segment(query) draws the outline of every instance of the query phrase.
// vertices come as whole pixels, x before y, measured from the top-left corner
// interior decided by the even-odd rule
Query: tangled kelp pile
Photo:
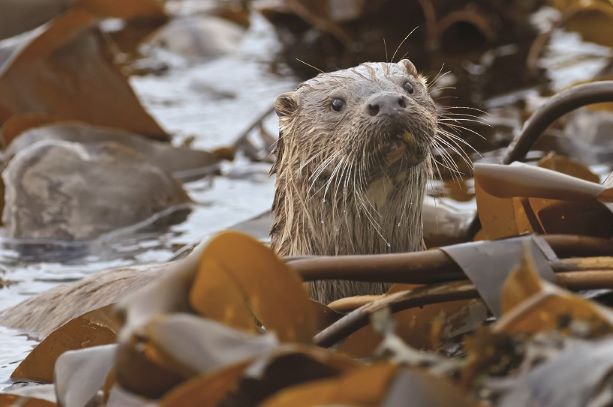
[[[86,313],[46,332],[43,340],[12,374],[16,382],[53,383],[60,405],[320,405],[607,405],[612,403],[611,289],[613,285],[612,202],[610,105],[602,104],[574,112],[549,126],[562,115],[584,105],[613,100],[609,75],[611,54],[594,47],[577,59],[606,61],[560,83],[555,76],[569,63],[555,54],[556,39],[563,33],[579,32],[584,40],[610,47],[611,2],[552,2],[544,25],[528,23],[528,16],[541,8],[542,2],[516,2],[508,8],[494,2],[419,1],[409,5],[384,0],[375,2],[293,1],[277,2],[272,13],[259,1],[254,4],[275,24],[286,51],[317,67],[352,65],[353,59],[385,59],[383,37],[393,50],[414,26],[426,23],[400,47],[435,76],[444,60],[452,72],[433,80],[432,91],[443,105],[469,105],[459,117],[447,106],[447,123],[486,156],[473,170],[460,158],[439,153],[439,167],[428,193],[439,202],[425,210],[427,252],[358,257],[279,259],[262,244],[234,232],[220,235],[182,260],[132,271],[152,270],[139,281],[156,280],[117,303],[78,311]],[[49,95],[36,93],[21,97],[11,92],[2,130],[6,141],[14,138],[7,150],[16,152],[43,138],[72,143],[118,140],[177,179],[203,164],[215,166],[236,151],[257,160],[266,158],[265,148],[270,142],[258,119],[233,148],[211,154],[132,139],[133,133],[160,139],[168,137],[137,105],[103,117],[81,108],[106,104],[71,96],[52,100],[40,116],[40,105],[10,104],[17,100],[44,102]],[[126,73],[162,75],[168,68],[132,46],[170,17],[156,2],[134,1],[134,7],[103,6],[84,0],[66,14],[63,8],[28,23],[28,29],[56,15],[48,30],[63,22],[72,27],[84,13],[124,18],[136,32],[112,31],[100,36],[98,44],[108,46],[109,35],[124,47],[122,60],[96,64],[115,74],[115,63]],[[317,279],[347,279],[396,282],[387,296],[351,298],[325,305],[309,301],[300,283]],[[51,64],[40,64],[19,81],[41,85],[19,88],[19,92],[48,90],[43,71],[63,65],[54,59]],[[210,9],[211,15],[234,21],[235,29],[247,23],[243,1],[238,7]],[[0,404],[53,405],[47,401],[16,395],[3,395]],[[122,78],[120,100],[138,103]],[[184,48],[185,42],[169,42],[160,34],[152,44]],[[48,129],[54,114],[87,123],[59,123]],[[130,123],[117,121],[126,110],[143,119]],[[193,152],[195,165],[181,168],[181,158]],[[513,148],[505,147],[530,117]],[[590,83],[558,92],[578,79]],[[264,147],[251,142],[251,132],[258,132]],[[394,23],[381,26],[391,32],[377,31],[376,19]],[[98,95],[115,87],[108,85],[84,96]],[[79,55],[63,48],[53,57]],[[399,13],[405,7],[419,7],[420,13]],[[290,55],[289,66],[305,71]],[[170,40],[181,38],[167,25]],[[70,97],[75,105],[58,111]],[[312,49],[335,51],[302,55]],[[543,96],[559,94],[543,105]]]
[[[410,254],[402,260],[385,255],[355,259],[334,258],[302,259],[286,264],[261,243],[234,231],[217,236],[203,249],[171,265],[165,277],[123,300],[116,308],[105,307],[72,320],[49,335],[15,370],[13,379],[54,382],[60,405],[82,406],[94,399],[107,405],[145,405],[155,399],[162,406],[207,405],[398,405],[473,405],[486,400],[502,405],[605,405],[611,402],[611,354],[613,314],[610,309],[565,290],[554,283],[576,290],[611,285],[613,277],[611,257],[557,259],[556,253],[566,256],[611,253],[612,245],[608,239],[551,236],[544,239],[531,237],[447,247],[434,251]],[[388,278],[422,284],[395,286],[390,294],[368,303],[345,315],[339,312],[349,304],[332,304],[328,307],[308,300],[300,278],[380,278],[379,271]],[[486,325],[488,313],[480,295],[498,320]],[[370,321],[370,332],[356,330]],[[465,272],[475,285],[463,280]],[[341,269],[333,262],[346,261]],[[599,295],[605,302],[609,292]],[[440,283],[423,285],[436,279]],[[514,261],[523,256],[521,265]]]

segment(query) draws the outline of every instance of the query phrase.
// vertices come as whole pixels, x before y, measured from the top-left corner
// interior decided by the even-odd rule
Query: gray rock
[[[7,235],[14,238],[31,239],[88,240],[107,232],[138,223],[167,208],[190,201],[181,184],[168,173],[147,161],[142,155],[131,149],[114,142],[83,144],[59,140],[38,141],[19,151],[9,162],[2,175],[5,187],[5,200],[3,218]]]
[[[143,159],[182,180],[191,178],[198,175],[206,175],[219,171],[219,164],[221,160],[218,156],[210,152],[182,147],[177,147],[170,144],[149,139],[124,130],[91,125],[75,121],[73,122],[61,122],[28,129],[11,142],[7,148],[5,154],[8,159],[37,142],[55,140],[79,143],[95,144],[104,143],[116,143],[131,149],[141,154]]]

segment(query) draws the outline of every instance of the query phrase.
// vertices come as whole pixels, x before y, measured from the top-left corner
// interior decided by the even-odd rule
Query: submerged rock
[[[136,151],[116,143],[82,144],[58,140],[49,140],[35,143],[17,153],[9,162],[2,175],[5,188],[5,199],[3,219],[8,237],[29,239],[89,240],[110,231],[138,223],[165,209],[191,201],[180,184],[167,172],[149,162]]]

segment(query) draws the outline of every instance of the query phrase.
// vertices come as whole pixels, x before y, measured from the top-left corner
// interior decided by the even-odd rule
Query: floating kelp
[[[314,347],[302,321],[314,315],[302,289],[294,293],[297,280],[292,271],[278,261],[266,247],[240,234],[229,232],[219,236],[187,258],[176,263],[164,276],[122,302],[118,318],[123,324],[117,337],[117,345],[97,346],[65,353],[55,365],[56,388],[62,405],[71,406],[98,397],[105,382],[104,398],[133,392],[134,400],[157,399],[161,405],[215,405],[294,405],[304,399],[307,406],[314,400],[325,402],[359,402],[365,405],[375,405],[407,397],[394,383],[421,387],[420,405],[444,405],[454,399],[455,405],[472,405],[474,398],[508,400],[522,396],[518,389],[529,384],[524,377],[531,377],[571,356],[563,350],[567,344],[584,343],[591,338],[600,338],[603,352],[607,348],[613,325],[610,309],[596,304],[542,280],[537,270],[549,263],[538,264],[526,248],[523,263],[508,262],[506,269],[494,285],[503,282],[499,300],[502,316],[490,327],[484,325],[488,314],[464,301],[477,295],[487,296],[492,284],[475,281],[476,287],[464,282],[412,288],[391,293],[345,316],[311,339],[321,346],[330,346],[370,320],[381,340],[367,364],[336,352]],[[432,313],[426,308],[391,319],[389,312],[434,303],[455,308],[456,317],[431,320],[433,335],[460,322],[456,329],[467,338],[465,346],[453,335],[440,335],[429,345],[422,341],[421,346],[429,349],[450,341],[463,349],[455,359],[417,351],[404,343],[399,335],[410,335],[410,328],[425,326]],[[50,335],[14,374],[45,377],[56,353],[34,363],[52,341],[56,341],[70,329],[78,329],[71,336],[98,337],[87,325],[100,316],[101,310],[73,320]],[[491,259],[490,268],[495,266],[497,254],[504,254],[505,241],[493,245],[445,248],[470,277],[472,273],[462,258]],[[545,359],[526,364],[532,355],[521,346],[533,347],[545,337],[565,344]],[[591,379],[575,386],[584,392],[582,400],[604,397]],[[225,300],[217,295],[213,301],[198,300],[212,288],[226,292],[228,284],[235,287],[236,293]],[[215,312],[242,308],[249,308],[254,312],[238,325],[233,315]],[[495,385],[495,379],[503,374],[518,378],[503,387]],[[611,360],[601,361],[596,380],[601,380]],[[265,298],[261,296],[258,285],[273,283]],[[532,238],[514,240],[520,252]],[[60,349],[78,349],[81,344],[64,342]],[[75,372],[88,379],[86,385],[76,380]],[[572,362],[573,369],[584,369],[586,364]],[[225,284],[205,283],[207,277]],[[602,259],[599,267],[612,263]],[[249,320],[259,322],[256,330]],[[263,273],[272,273],[269,278],[261,278]],[[443,307],[434,311],[444,316]],[[540,380],[559,380],[554,376]],[[279,312],[293,307],[294,312]],[[233,328],[219,321],[231,322]],[[263,281],[255,283],[254,275]],[[303,330],[306,336],[295,335]],[[79,328],[84,320],[91,321]]]
[[[125,78],[113,63],[108,44],[95,25],[95,15],[83,10],[72,10],[54,20],[41,31],[32,32],[14,45],[11,57],[0,67],[0,122],[6,122],[13,114],[28,113],[44,113],[66,119],[74,119],[97,125],[120,128],[155,139],[168,140],[168,135],[143,108]],[[71,78],[72,86],[66,86],[66,77]]]

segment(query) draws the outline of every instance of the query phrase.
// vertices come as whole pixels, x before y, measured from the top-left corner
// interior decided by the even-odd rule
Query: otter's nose
[[[406,100],[404,96],[391,94],[385,94],[381,95],[377,95],[368,100],[366,109],[369,115],[373,116],[384,115],[394,115],[406,108]]]

